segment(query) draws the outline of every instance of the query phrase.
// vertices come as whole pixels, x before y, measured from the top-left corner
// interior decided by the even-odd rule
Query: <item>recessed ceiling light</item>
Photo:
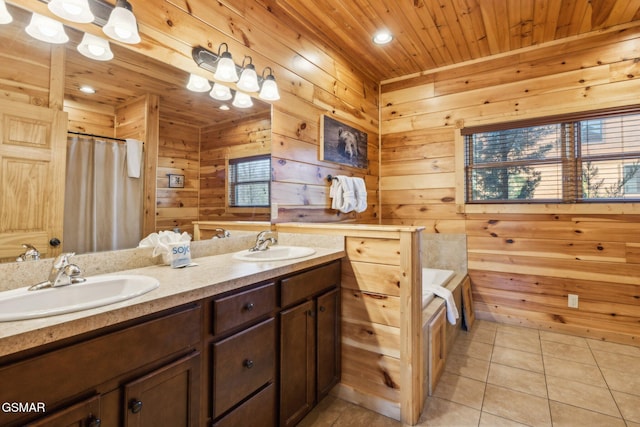
[[[79,90],[82,92],[88,94],[93,94],[96,92],[95,89],[89,86],[84,85],[79,88]]]
[[[375,44],[382,45],[386,44],[392,41],[393,39],[393,35],[387,30],[379,30],[373,37],[373,41]]]

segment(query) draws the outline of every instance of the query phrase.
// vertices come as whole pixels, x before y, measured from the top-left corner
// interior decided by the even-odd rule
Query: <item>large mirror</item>
[[[68,115],[67,129],[69,138],[90,138],[123,145],[126,139],[143,140],[145,152],[151,150],[156,176],[145,182],[142,209],[147,214],[147,223],[140,236],[144,237],[150,230],[176,229],[193,232],[192,221],[233,220],[269,221],[269,207],[242,209],[229,207],[226,186],[227,169],[230,160],[269,156],[271,144],[271,106],[254,98],[252,108],[235,108],[230,101],[222,102],[211,98],[207,92],[198,93],[186,90],[189,73],[110,42],[114,57],[108,61],[91,60],[80,54],[76,48],[84,34],[65,25],[70,41],[65,45],[64,64],[64,98],[63,109]],[[56,57],[52,54],[53,46],[30,37],[24,30],[31,18],[31,12],[7,5],[14,19],[10,24],[0,25],[0,57],[2,61],[0,85],[5,110],[20,103],[48,107],[55,88],[48,70],[52,68]],[[13,231],[5,228],[0,231],[0,242],[4,248],[0,253],[0,260],[11,261],[23,251],[22,243],[49,246],[41,240],[26,241],[17,234],[9,239],[5,237]],[[92,249],[68,248],[62,235],[62,250],[86,251],[120,249],[135,246],[139,240],[137,236],[127,245],[120,247],[97,246]],[[24,207],[15,206],[16,213],[2,212],[2,219],[24,214]],[[85,161],[69,161],[67,171],[83,168]],[[57,251],[46,247],[38,247],[45,255]],[[149,137],[157,140],[156,147],[146,146]],[[110,199],[101,200],[98,195],[98,206],[108,204]],[[82,90],[86,87],[93,88],[93,94]],[[4,210],[18,203],[5,203]],[[10,185],[11,180],[3,180],[2,186]],[[149,121],[149,114],[155,114],[155,121]]]

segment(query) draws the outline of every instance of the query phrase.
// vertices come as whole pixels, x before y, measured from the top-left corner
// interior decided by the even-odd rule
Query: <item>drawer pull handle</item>
[[[252,311],[253,310],[255,306],[254,303],[250,302],[245,305],[245,309],[248,311]]]
[[[319,308],[320,312],[325,312],[325,310],[326,310],[324,306],[320,306]]]
[[[254,362],[253,361],[249,359],[245,359],[243,363],[243,364],[246,368],[250,369],[254,366]]]
[[[101,420],[92,416],[89,420],[88,427],[100,427],[101,425]]]
[[[129,408],[133,414],[138,413],[142,410],[143,403],[139,400],[132,400],[129,405]]]

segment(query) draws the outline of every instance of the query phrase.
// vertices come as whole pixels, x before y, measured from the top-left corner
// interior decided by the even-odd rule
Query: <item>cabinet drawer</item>
[[[271,427],[275,426],[275,411],[276,407],[275,384],[271,384],[224,417],[213,424],[214,427],[233,427],[242,426],[265,427]]]
[[[276,362],[275,352],[276,338],[275,320],[271,318],[221,341],[213,344],[213,418],[218,417],[246,397],[264,385],[274,380],[275,376]]]
[[[272,282],[265,285],[229,296],[214,300],[213,302],[212,329],[214,335],[217,335],[233,328],[251,321],[271,312],[276,308],[277,302],[276,285]]]
[[[331,287],[337,286],[340,281],[340,276],[341,272],[340,261],[337,261],[330,264],[293,276],[286,278],[281,281],[281,306],[285,307],[309,297]]]

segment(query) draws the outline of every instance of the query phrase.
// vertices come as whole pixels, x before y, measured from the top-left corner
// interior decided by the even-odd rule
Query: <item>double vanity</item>
[[[56,316],[0,323],[0,382],[6,386],[0,387],[0,402],[9,402],[0,413],[0,425],[23,425],[28,422],[43,426],[79,424],[95,426],[136,425],[295,425],[339,379],[339,308],[340,260],[344,255],[343,249],[314,247],[311,255],[302,255],[289,247],[288,259],[272,261],[254,261],[243,257],[241,252],[219,254],[194,259],[198,266],[176,269],[158,265],[117,272],[112,277],[148,278],[160,284],[156,289],[122,302]],[[35,293],[70,289],[79,284],[57,289],[30,291]]]

